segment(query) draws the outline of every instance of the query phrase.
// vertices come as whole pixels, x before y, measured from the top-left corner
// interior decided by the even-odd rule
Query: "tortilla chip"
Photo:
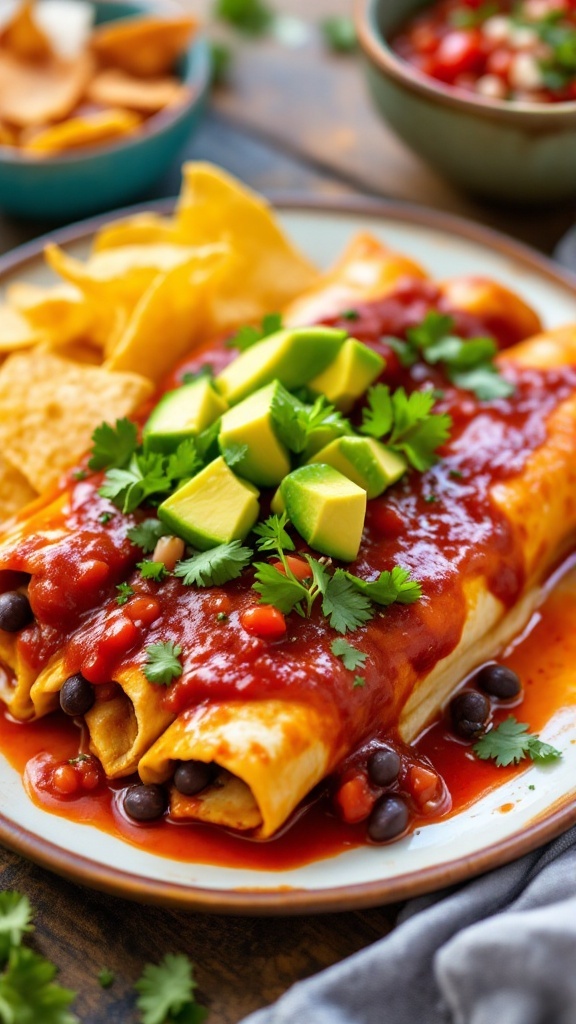
[[[93,63],[90,55],[86,52],[73,61],[53,60],[46,64],[36,65],[23,63],[6,52],[0,50],[0,118],[18,127],[42,126],[51,121],[66,118],[80,102],[92,73]]]
[[[35,0],[22,0],[15,12],[0,34],[0,45],[10,51],[13,55],[26,61],[42,61],[51,58],[53,54],[50,41],[36,21],[34,16]]]
[[[138,374],[109,372],[101,367],[76,364],[50,351],[39,348],[9,356],[0,369],[0,403],[3,413],[0,423],[0,449],[8,462],[21,471],[31,486],[41,490],[56,482],[62,472],[89,448],[92,431],[104,420],[112,420],[130,414],[152,393],[151,383]]]
[[[71,118],[59,124],[40,130],[22,146],[23,151],[38,156],[49,156],[53,153],[81,148],[111,141],[131,134],[141,124],[141,118],[131,111],[116,109]]]
[[[227,265],[226,251],[214,248],[208,260],[196,255],[186,263],[158,276],[136,306],[124,332],[105,365],[111,370],[134,370],[158,382],[204,335],[207,311],[212,293]]]
[[[22,508],[37,497],[37,493],[20,471],[4,459],[0,453],[0,529],[14,515]]]
[[[8,287],[6,294],[8,305],[23,316],[33,329],[42,333],[54,345],[59,346],[89,333],[95,317],[94,305],[88,302],[80,290],[69,284],[63,284],[50,287],[45,287],[25,282],[16,282]]]
[[[96,75],[88,87],[87,96],[90,101],[103,106],[125,108],[145,113],[153,113],[169,106],[184,102],[190,95],[190,90],[174,77],[157,78],[144,80],[130,75],[118,69],[109,68]]]
[[[109,249],[135,245],[178,244],[178,233],[172,219],[162,217],[154,213],[143,212],[115,222],[101,229],[95,236],[92,251],[96,253]]]
[[[95,30],[91,40],[92,49],[103,63],[119,68],[133,75],[145,77],[163,75],[171,71],[176,60],[186,49],[197,26],[196,18],[183,15],[179,17],[168,19],[154,16],[119,19],[105,24]]]
[[[27,318],[18,310],[13,308],[9,305],[0,305],[0,353],[9,352],[16,349],[28,348],[38,343],[42,338],[42,334],[35,329]]]
[[[59,275],[85,292],[102,295],[104,286],[137,300],[158,274],[169,271],[200,253],[200,248],[176,244],[128,245],[92,254],[86,262],[75,259],[54,244],[49,244],[45,250],[46,261]],[[201,253],[209,257],[215,249],[219,253],[223,251],[221,246],[204,246]]]
[[[234,256],[227,269],[227,273],[212,304],[209,330],[214,334],[244,323],[257,322],[264,313],[280,310],[292,299],[315,282],[319,273],[290,243],[280,228],[268,203],[225,172],[211,165],[202,163],[188,163],[183,168],[184,182],[176,213],[176,223],[183,244],[200,245],[210,242],[227,241]]]

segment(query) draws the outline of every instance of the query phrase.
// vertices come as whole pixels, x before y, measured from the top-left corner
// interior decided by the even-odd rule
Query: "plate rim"
[[[265,887],[221,889],[165,882],[104,865],[72,852],[10,820],[0,812],[0,841],[13,851],[69,880],[116,896],[175,909],[237,915],[293,915],[323,912],[342,912],[395,902],[457,884],[500,866],[530,852],[576,824],[576,789],[560,798],[527,825],[489,847],[444,863],[386,879],[321,889]],[[554,263],[552,259],[504,233],[459,216],[412,203],[361,196],[309,196],[272,190],[266,196],[278,212],[367,216],[437,230],[480,245],[512,259],[559,285],[576,298],[576,275]],[[36,261],[49,241],[64,246],[87,240],[102,226],[139,212],[171,213],[177,200],[169,198],[128,206],[53,230],[0,256],[0,280]]]

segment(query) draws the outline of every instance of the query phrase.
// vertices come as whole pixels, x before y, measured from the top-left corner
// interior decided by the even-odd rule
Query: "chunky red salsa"
[[[392,49],[419,71],[445,84],[486,99],[549,104],[576,100],[576,3],[571,0],[441,0],[431,4],[404,24],[392,40]]]
[[[408,567],[421,583],[424,597],[414,605],[395,605],[361,630],[367,661],[358,690],[352,685],[350,671],[329,657],[326,625],[319,615],[282,617],[281,629],[253,628],[258,606],[251,569],[224,587],[191,588],[172,576],[156,583],[135,570],[143,552],[128,540],[127,530],[154,510],[125,515],[98,493],[103,474],[71,474],[63,491],[63,507],[52,526],[63,535],[56,546],[32,535],[18,544],[8,569],[30,575],[29,598],[35,619],[19,632],[17,644],[26,661],[39,670],[57,650],[63,653],[69,675],[78,673],[94,687],[95,700],[110,700],[118,690],[113,678],[124,666],[143,665],[148,645],[171,642],[182,646],[183,674],[164,690],[163,702],[170,713],[177,714],[204,701],[290,697],[336,708],[340,730],[354,751],[328,784],[323,814],[335,806],[346,825],[322,826],[328,853],[362,839],[359,826],[384,790],[397,800],[396,812],[410,814],[399,833],[425,819],[450,812],[453,780],[464,765],[471,783],[460,787],[457,809],[500,776],[493,768],[469,763],[470,742],[438,740],[445,725],[435,727],[418,750],[404,748],[394,732],[375,736],[373,722],[385,718],[394,723],[406,697],[402,667],[409,663],[423,676],[458,646],[466,615],[465,585],[481,570],[492,592],[508,607],[517,600],[525,583],[522,556],[509,523],[492,503],[489,488],[520,473],[528,456],[546,439],[546,415],[576,390],[576,371],[566,368],[541,372],[507,365],[505,375],[515,388],[513,395],[486,403],[450,383],[437,367],[404,366],[386,337],[401,338],[433,308],[452,313],[458,332],[464,339],[490,333],[504,346],[518,340],[510,326],[444,308],[434,285],[410,280],[385,299],[346,311],[338,322],[387,357],[385,381],[412,391],[425,379],[436,389],[439,410],[450,412],[454,426],[439,463],[425,474],[413,474],[369,504],[361,556],[350,568],[366,580],[396,564]],[[117,791],[134,780],[107,785],[97,762],[82,749],[82,735],[57,715],[33,725],[2,725],[3,750],[15,757],[15,735],[20,736],[18,760],[48,747],[49,753],[33,758],[26,777],[36,799],[62,814],[84,816],[86,800],[97,801],[101,824],[116,828],[135,843],[141,841],[139,830],[119,809]],[[205,839],[194,843],[194,858],[236,863],[238,839],[221,838],[217,857],[213,831],[192,825]],[[169,388],[210,362],[219,371],[233,355],[224,344],[210,347],[181,366],[167,382]],[[157,850],[185,858],[185,839],[164,839],[163,824],[151,825]],[[316,841],[295,848],[286,840],[286,865],[319,855]],[[496,722],[508,711],[511,699],[490,703],[478,693]],[[534,700],[535,728],[546,720],[540,705]],[[118,603],[118,583],[129,586],[126,602]],[[249,854],[243,862],[261,863],[260,854]],[[4,590],[14,585],[7,574]]]

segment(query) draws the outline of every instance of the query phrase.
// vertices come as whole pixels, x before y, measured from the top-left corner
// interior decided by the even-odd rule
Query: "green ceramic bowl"
[[[397,28],[414,13],[430,4],[423,0],[356,0],[356,25],[364,57],[369,87],[377,107],[391,127],[425,160],[456,184],[480,196],[520,203],[541,203],[576,197],[576,101],[544,106],[538,104],[500,101],[467,96],[420,73],[393,52],[388,41]]]
[[[181,152],[201,118],[210,82],[211,66],[208,44],[197,36],[179,66],[180,77],[189,87],[190,97],[184,104],[158,113],[149,119],[138,133],[120,141],[42,160],[26,157],[7,147],[0,147],[0,208],[13,215],[29,219],[69,221],[123,205],[142,197]],[[95,0],[96,24],[151,12],[164,13],[171,10],[164,0],[159,0],[152,5],[134,0]]]

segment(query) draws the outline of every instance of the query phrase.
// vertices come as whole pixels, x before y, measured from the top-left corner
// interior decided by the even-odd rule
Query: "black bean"
[[[32,622],[34,618],[28,597],[24,593],[17,591],[11,591],[0,595],[0,629],[12,633],[20,631]]]
[[[511,669],[506,666],[497,664],[490,664],[483,667],[476,676],[475,682],[484,692],[498,699],[505,700],[512,699],[520,694],[522,686],[519,676]]]
[[[371,782],[378,786],[387,786],[391,784],[397,779],[401,766],[401,760],[399,754],[391,748],[387,747],[383,747],[376,750],[370,755],[367,765],[369,777]]]
[[[483,694],[470,690],[464,690],[455,696],[450,703],[450,710],[453,726],[456,733],[463,738],[470,739],[477,737],[482,733],[488,721],[490,713],[490,704],[488,700]]]
[[[95,691],[93,686],[80,672],[66,679],[60,691],[60,706],[64,713],[72,717],[79,717],[85,715],[92,707],[95,701]]]
[[[367,832],[370,839],[378,843],[396,838],[404,832],[408,826],[410,818],[410,813],[407,805],[402,798],[393,794],[384,795],[376,802],[368,820]]]
[[[124,798],[124,808],[127,814],[133,819],[141,822],[150,821],[160,818],[167,808],[167,796],[163,787],[155,784],[146,785],[142,784],[130,786]]]
[[[205,789],[213,780],[215,776],[217,768],[214,764],[191,760],[191,761],[180,762],[176,768],[174,775],[174,783],[176,788],[181,794],[191,796]]]

